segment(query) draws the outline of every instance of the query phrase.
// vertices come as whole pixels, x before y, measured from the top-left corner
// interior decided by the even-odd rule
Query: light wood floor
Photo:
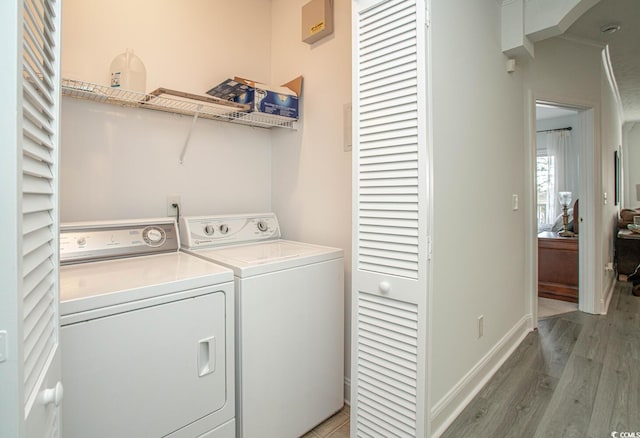
[[[612,436],[612,432],[640,432],[640,298],[632,296],[628,283],[618,283],[607,315],[603,316],[574,312],[539,321],[539,330],[529,334],[513,354],[442,436],[449,438],[465,436],[481,437],[532,437],[536,438],[571,437],[599,438]]]
[[[303,436],[302,438],[349,438],[350,430],[350,409],[348,405],[345,405],[343,409],[325,421]]]
[[[576,311],[539,321],[539,330],[530,334],[441,437],[446,438],[472,437],[477,438],[584,438],[612,437],[612,432],[640,432],[640,297],[631,296],[631,285],[619,281],[614,292],[608,315],[591,315]],[[308,433],[305,438],[317,437],[348,438],[350,414],[347,408]]]
[[[578,309],[578,304],[559,300],[545,298],[543,297],[538,297],[538,319],[548,318],[548,317],[562,314],[579,310]]]

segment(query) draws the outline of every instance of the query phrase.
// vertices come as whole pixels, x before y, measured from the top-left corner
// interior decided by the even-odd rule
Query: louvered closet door
[[[11,399],[0,397],[1,403],[8,403],[15,413],[12,437],[59,437],[59,403],[61,399],[60,373],[58,299],[58,229],[57,196],[59,84],[59,26],[60,4],[54,0],[25,0],[12,3],[12,11],[2,10],[10,26],[1,32],[4,39],[15,43],[7,61],[14,70],[14,75],[6,85],[12,89],[11,101],[14,107],[10,122],[4,119],[13,132],[4,136],[11,143],[4,146],[13,153],[2,153],[3,169],[11,169],[12,179],[2,189],[8,200],[0,217],[0,222],[11,226],[2,230],[11,234],[9,247],[3,248],[2,260],[10,258],[14,261],[9,267],[3,266],[3,273],[7,271],[10,290],[0,295],[3,305],[9,303],[15,315],[13,324],[6,329],[9,342],[8,355],[16,369],[10,385],[15,389]],[[2,383],[10,381],[5,373]]]
[[[352,412],[351,435],[355,437],[424,437],[428,432],[426,421],[427,343],[428,193],[427,88],[427,52],[426,5],[424,1],[410,0],[363,1],[355,0],[353,4],[354,86],[354,247],[352,329]]]

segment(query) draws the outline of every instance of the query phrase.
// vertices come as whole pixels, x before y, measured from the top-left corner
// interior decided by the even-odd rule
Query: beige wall
[[[178,161],[192,122],[192,117],[88,102],[64,97],[61,121],[61,221],[72,221],[165,216],[167,195],[181,195],[183,215],[199,215],[267,211],[271,209],[271,132],[266,130],[200,119],[193,130],[183,165]],[[178,2],[165,0],[109,1],[64,0],[63,4],[62,65],[63,76],[107,85],[112,58],[129,46],[144,61],[147,72],[147,91],[162,87],[201,94],[224,79],[238,75],[270,83],[271,35],[271,4],[260,0],[223,1],[187,0]],[[248,9],[256,13],[239,13]]]
[[[433,3],[432,19],[433,119],[434,176],[433,191],[433,279],[431,316],[432,366],[431,398],[434,406],[443,400],[525,315],[524,272],[524,210],[512,211],[512,195],[517,194],[524,207],[524,107],[522,73],[520,69],[511,74],[506,72],[506,59],[500,48],[500,8],[494,0],[471,2],[456,0]],[[477,317],[484,315],[484,337],[477,339]]]
[[[300,9],[309,0],[272,0],[272,77],[274,82],[281,83],[299,75],[304,75],[302,113],[297,132],[273,131],[272,168],[272,205],[280,220],[285,238],[339,247],[345,250],[345,375],[350,376],[350,328],[351,247],[351,153],[343,150],[343,105],[351,101],[351,1],[335,0],[335,22],[333,34],[311,46],[300,41]]]
[[[108,1],[90,0],[65,0],[63,4],[62,27],[62,73],[64,77],[108,85],[110,65],[114,57],[131,47],[142,60],[147,69],[147,91],[162,87],[195,93],[203,93],[226,78],[236,75],[270,83],[271,37],[271,2],[262,0],[224,0],[220,1],[200,0],[112,0]]]

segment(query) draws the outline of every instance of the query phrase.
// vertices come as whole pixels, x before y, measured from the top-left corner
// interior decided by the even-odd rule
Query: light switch
[[[347,152],[352,150],[352,103],[348,103],[343,105],[343,135],[344,151]]]
[[[0,363],[5,362],[7,359],[7,332],[5,331],[0,331]]]
[[[513,194],[512,197],[512,209],[515,211],[519,209],[519,199],[517,194]]]

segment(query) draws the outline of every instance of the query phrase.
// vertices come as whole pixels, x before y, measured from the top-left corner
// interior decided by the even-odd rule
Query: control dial
[[[259,231],[263,232],[268,230],[268,226],[267,223],[261,220],[260,219],[257,223],[257,227]]]
[[[213,225],[207,225],[204,227],[204,231],[205,235],[210,236],[214,234],[215,229]]]
[[[156,247],[162,245],[166,239],[166,234],[161,228],[157,227],[148,227],[143,230],[143,239],[149,246]]]
[[[223,224],[219,226],[219,229],[220,233],[224,235],[228,233],[229,229],[228,225],[224,224]]]

